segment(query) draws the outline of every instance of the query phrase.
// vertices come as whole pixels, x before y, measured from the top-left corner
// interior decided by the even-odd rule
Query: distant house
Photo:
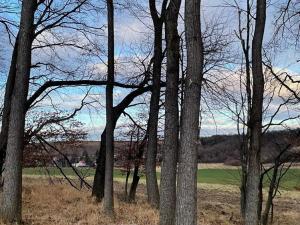
[[[83,160],[81,160],[77,163],[73,163],[72,166],[77,167],[89,167],[89,165],[87,165],[87,163]]]

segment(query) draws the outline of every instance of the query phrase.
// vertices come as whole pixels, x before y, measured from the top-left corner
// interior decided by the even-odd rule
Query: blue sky
[[[149,60],[146,56],[152,48],[152,44],[153,32],[151,26],[151,21],[146,12],[137,12],[139,19],[129,10],[123,10],[117,9],[115,13],[116,72],[116,80],[123,82],[127,81],[130,76],[139,74],[144,68],[139,62],[144,59]],[[87,87],[76,88],[72,88],[67,88],[51,93],[51,99],[47,98],[39,105],[45,110],[50,110],[49,104],[54,104],[58,110],[69,112],[80,105],[81,101],[88,90],[90,94],[86,101],[91,102],[91,106],[85,107],[75,118],[85,123],[85,128],[89,134],[89,139],[97,141],[105,125],[105,89],[102,87],[95,87],[91,88]],[[91,76],[96,79],[100,80],[104,78],[106,73],[106,68],[105,64],[106,58],[105,47],[107,31],[104,28],[101,37],[94,37],[94,41],[102,52],[92,49],[100,55],[91,55],[82,57],[82,52],[71,48],[55,48],[56,55],[53,55],[53,51],[48,49],[44,51],[35,51],[33,55],[33,62],[49,62],[54,63],[61,68],[66,68],[69,70],[76,70],[75,77],[79,79],[84,76]],[[205,136],[219,134],[229,134],[236,133],[236,124],[232,115],[227,109],[220,109],[220,107],[214,107],[213,102],[210,102],[212,107],[209,111],[203,102],[202,126],[201,135]],[[211,20],[218,21],[223,21],[226,34],[232,35],[237,28],[237,11],[227,5],[233,4],[233,0],[203,0],[202,2],[204,15],[202,19],[202,24],[209,24]],[[294,46],[290,45],[286,47],[278,50],[272,56],[274,64],[278,70],[285,70],[293,72],[295,76],[300,72],[300,68],[297,61],[300,57],[297,50]],[[1,35],[0,52],[4,57],[0,58],[0,87],[2,87],[2,95],[7,73],[9,66],[9,60],[11,52],[11,47],[8,42],[7,35]],[[276,4],[278,4],[284,0],[274,0],[268,10],[268,16],[265,40],[265,45],[272,38],[274,18],[278,9]],[[136,118],[139,114],[148,114],[149,94],[136,99],[135,103],[146,100],[145,104],[130,108],[126,111]],[[83,18],[94,26],[100,26],[105,25],[106,16],[104,12],[100,14],[91,13],[85,14]],[[76,38],[80,44],[84,44],[86,40],[77,33],[70,33],[57,30],[56,33],[71,41]],[[119,88],[115,88],[115,105],[127,94],[129,90]],[[287,116],[299,113],[294,105],[292,110],[284,109],[278,116],[278,121]],[[19,1],[13,0],[0,0],[0,4],[5,4],[11,6],[17,5]],[[55,73],[46,75],[56,79],[65,79],[58,73]],[[122,117],[117,125],[121,126],[129,122],[128,118]],[[43,69],[33,70],[32,75],[38,75],[44,73]],[[233,52],[239,47],[237,41],[230,46]],[[239,82],[236,77],[229,75],[231,83]],[[16,15],[4,15],[0,13],[0,16],[7,16],[17,21]],[[183,32],[183,21],[179,21],[179,30]],[[293,121],[291,125],[295,127],[299,126],[299,121]],[[47,34],[47,40],[53,40],[52,34]],[[279,103],[280,100],[274,102],[274,110]],[[231,68],[235,66],[229,65],[223,67]],[[0,26],[1,32],[3,34],[3,27]],[[143,4],[147,7],[147,0]],[[223,73],[228,73],[224,68]],[[181,13],[183,16],[183,6]],[[143,121],[144,125],[148,121]],[[232,91],[235,92],[234,88],[234,84]]]

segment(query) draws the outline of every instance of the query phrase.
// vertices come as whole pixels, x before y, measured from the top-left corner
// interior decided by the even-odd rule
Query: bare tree
[[[105,166],[106,142],[106,128],[105,128],[101,135],[101,142],[100,147],[97,158],[97,164],[96,171],[94,179],[92,195],[93,196],[95,197],[97,201],[101,201],[104,196],[104,190],[105,170]],[[131,105],[135,98],[141,95],[150,91],[152,87],[152,85],[147,85],[149,78],[149,66],[144,73],[143,75],[145,75],[144,80],[141,81],[137,88],[124,97],[124,99],[117,105],[113,108],[113,123],[115,129],[115,127],[117,122],[120,117],[125,110],[125,109]]]
[[[10,70],[7,81],[6,86],[4,99],[4,103],[2,115],[2,123],[0,137],[0,174],[2,174],[4,161],[6,150],[7,141],[8,133],[9,118],[11,97],[12,94],[15,77],[16,70],[17,52],[18,46],[17,41],[18,43],[18,37],[17,40],[13,50],[13,54],[12,57]]]
[[[106,152],[105,173],[105,177],[104,200],[104,211],[108,214],[113,214],[114,209],[113,190],[113,181],[114,159],[114,133],[113,110],[113,86],[112,82],[114,82],[114,9],[113,0],[107,0],[107,8],[108,30],[108,69],[107,76],[106,97],[106,125],[107,123],[106,132]]]
[[[299,19],[300,5],[298,1],[290,0],[285,0],[281,2],[280,2],[277,8],[278,9],[275,20],[276,29],[274,34],[274,38],[279,40],[282,39],[284,40],[284,45],[287,46],[293,45],[297,48],[299,48],[299,25],[300,21]]]
[[[156,165],[157,143],[157,131],[159,108],[160,91],[161,73],[161,69],[163,57],[162,46],[162,32],[165,15],[167,1],[163,0],[160,16],[158,12],[156,5],[156,0],[149,0],[149,5],[151,17],[153,22],[154,30],[154,49],[152,79],[153,86],[151,94],[150,104],[150,108],[148,124],[148,143],[147,147],[145,167],[146,167],[146,176],[147,190],[148,202],[153,206],[157,208],[159,207],[159,190],[157,181],[156,170]]]
[[[262,122],[264,87],[263,62],[262,59],[262,47],[265,27],[266,17],[266,0],[258,0],[257,3],[255,27],[254,35],[252,43],[252,70],[253,88],[252,105],[250,113],[250,121],[249,125],[250,129],[250,147],[248,153],[248,170],[246,192],[245,221],[245,225],[258,225],[259,223],[258,209],[259,205],[259,188],[261,169],[260,163],[261,157]]]
[[[86,181],[83,173],[72,165],[72,164],[64,150],[70,148],[77,146],[82,140],[86,139],[87,135],[82,123],[73,118],[85,104],[82,100],[82,105],[76,109],[70,115],[63,112],[58,113],[48,112],[37,112],[33,113],[26,122],[24,142],[25,145],[23,161],[23,166],[42,166],[48,174],[50,179],[54,183],[53,179],[52,179],[47,167],[51,164],[57,167],[68,183],[74,188],[80,190],[85,187],[87,188],[91,188],[90,184]],[[78,179],[76,180],[69,177],[65,172],[62,167],[65,163],[66,166],[70,167]],[[61,157],[60,160],[56,160],[57,157]],[[64,163],[60,165],[59,161]],[[28,113],[32,114],[32,112]]]
[[[4,173],[3,175],[4,179],[3,194],[3,205],[1,211],[1,217],[9,222],[15,222],[20,223],[22,215],[21,214],[22,209],[21,205],[22,187],[22,157],[24,145],[24,128],[25,124],[26,102],[28,91],[31,62],[31,50],[34,21],[34,14],[37,4],[35,1],[25,0],[22,4],[20,28],[18,39],[19,44],[17,49],[18,53],[16,65],[16,75],[14,81],[14,86],[11,97],[11,112],[9,116],[9,123],[7,143],[7,150]]]
[[[165,107],[165,129],[163,155],[161,169],[160,202],[160,225],[173,225],[175,220],[176,194],[176,181],[177,161],[178,151],[179,119],[178,99],[179,77],[179,61],[180,55],[179,51],[180,39],[177,28],[178,26],[178,19],[181,1],[170,1],[169,5],[166,12],[166,28],[167,58],[166,86]]]
[[[81,46],[72,41],[54,38],[48,41],[43,34],[47,32],[55,37],[57,37],[54,30],[59,30],[62,28],[78,32],[80,34],[84,33],[85,37],[91,33],[95,34],[99,29],[98,27],[90,27],[84,22],[82,16],[80,22],[77,16],[84,4],[85,5],[89,5],[88,0],[80,1],[81,2],[75,1],[65,2],[67,3],[54,4],[54,1],[38,1],[35,8],[35,23],[33,27],[33,34],[31,37],[32,47],[32,51],[41,51],[47,49],[51,49],[55,52],[57,47],[72,47],[90,52],[90,49],[86,49],[85,46]],[[17,32],[15,41],[7,80],[4,101],[2,121],[2,126],[0,136],[0,156],[2,156],[0,160],[0,167],[2,168],[6,150],[8,131],[8,123],[10,111],[10,106],[12,91],[14,87],[14,82],[16,71],[16,63],[18,52],[17,53],[18,45],[18,34]],[[33,91],[35,86],[40,86],[42,82],[46,84],[41,86],[47,89],[47,88],[54,87],[49,74],[48,77],[50,82],[45,81],[45,76],[41,75],[30,77],[30,92]],[[38,62],[31,66],[31,68],[39,68],[44,66],[46,70],[49,69],[51,75],[54,74],[55,69],[70,74],[69,72],[63,71],[52,63],[46,63]],[[45,89],[38,89],[30,98],[27,106],[27,110],[32,106],[31,104],[40,97]],[[49,93],[48,93],[41,98],[44,99]],[[12,31],[7,31],[12,33],[10,36],[14,36]],[[35,57],[35,52],[31,54]],[[87,10],[92,11],[89,7]],[[67,83],[62,85],[68,85]]]
[[[271,165],[267,169],[263,164],[262,166],[263,170],[260,179],[260,189],[261,187],[260,194],[261,192],[260,198],[259,215],[262,225],[268,225],[270,220],[272,225],[273,221],[274,211],[274,200],[277,195],[280,191],[279,191],[282,179],[283,179],[295,161],[299,160],[299,153],[293,152],[293,148],[297,141],[296,141],[299,137],[299,129],[294,131],[285,131],[286,134],[281,135],[281,141],[274,138],[274,143],[276,150],[276,154]],[[264,210],[263,207],[263,185],[264,179],[268,180],[268,189]]]
[[[246,101],[247,103],[245,107],[247,108],[248,112],[250,112],[252,103],[252,99],[251,76],[251,71],[250,48],[251,23],[252,20],[251,13],[251,4],[249,0],[247,0],[246,19],[246,28],[242,28],[242,17],[241,19],[242,11],[237,4],[239,19],[239,28],[236,34],[240,41],[244,57],[245,64],[246,82],[245,87],[246,85],[246,97],[245,95],[246,100],[242,98],[242,102]],[[245,127],[246,125],[246,133],[244,130],[242,134],[242,139],[240,143],[240,156],[242,173],[241,176],[241,185],[240,187],[241,193],[240,205],[241,215],[244,221],[245,218],[246,196],[247,177],[248,171],[247,172],[248,166],[247,168],[248,160],[248,150],[250,146],[250,129],[249,125],[250,121],[250,113],[246,113],[247,117]],[[243,33],[244,29],[246,32],[245,38],[243,37]]]
[[[147,125],[144,119],[148,117],[148,113],[144,114],[144,113],[138,114],[137,118],[135,118],[126,112],[123,112],[125,116],[129,117],[131,123],[127,123],[119,127],[124,132],[120,131],[123,137],[131,139],[127,144],[125,148],[120,151],[118,155],[116,155],[118,161],[122,161],[120,166],[126,170],[125,188],[125,200],[129,202],[135,202],[136,192],[140,178],[140,170],[143,165],[144,167],[144,157],[143,159],[147,138],[147,131],[145,128]],[[132,181],[129,189],[129,178],[132,173]],[[130,129],[128,132],[128,128]]]
[[[200,10],[201,0],[185,0],[185,24],[187,52],[187,73],[185,81],[184,97],[183,104],[180,134],[180,140],[181,142],[179,150],[177,192],[176,217],[176,225],[197,225],[197,169],[198,157],[197,148],[199,141],[199,123],[200,109],[201,89],[203,74],[203,62],[204,58],[202,38],[200,22]]]

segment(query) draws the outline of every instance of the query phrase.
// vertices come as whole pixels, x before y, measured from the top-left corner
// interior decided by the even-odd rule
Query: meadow
[[[53,167],[43,168],[23,168],[23,224],[28,225],[40,225],[44,224],[55,225],[151,225],[157,225],[159,220],[159,211],[153,208],[147,203],[147,199],[145,185],[145,176],[143,176],[137,190],[137,194],[136,201],[132,203],[127,202],[124,197],[124,189],[125,171],[120,169],[115,169],[114,173],[115,185],[115,217],[112,218],[108,217],[103,213],[102,204],[96,203],[91,196],[91,190],[85,187],[79,190],[74,188],[63,178],[59,169]],[[240,196],[239,183],[240,172],[237,167],[202,165],[198,171],[198,224],[204,225],[241,225],[239,209],[239,200]],[[274,203],[274,225],[298,225],[300,220],[300,167],[293,167],[286,175],[282,182],[280,190],[280,194],[276,196]],[[77,168],[79,173],[86,178],[89,183],[92,182],[95,171],[93,168]],[[74,181],[79,183],[75,176],[74,171],[70,168],[63,168],[64,173]],[[157,171],[158,179],[160,178],[160,170],[158,167]],[[265,198],[267,189],[264,193]],[[0,220],[0,225],[3,225]]]
[[[208,168],[198,169],[198,175],[197,179],[199,184],[211,184],[230,185],[239,186],[240,182],[240,170],[235,167],[228,167],[222,168]],[[281,182],[280,189],[285,190],[300,190],[300,168],[291,168],[284,177]],[[44,168],[34,168],[23,168],[23,175],[28,176],[56,176],[60,178],[61,174],[60,170],[54,167]],[[92,179],[96,170],[92,168],[78,168],[79,173],[84,177],[88,179]],[[125,171],[120,169],[114,169],[114,176],[118,181],[125,179]],[[75,177],[74,171],[70,168],[67,167],[62,169],[66,175],[71,177]],[[268,181],[267,176],[265,176],[264,184],[267,185]],[[160,170],[158,168],[157,176],[160,180]],[[141,179],[145,179],[145,175],[142,175]]]
[[[138,188],[136,202],[130,203],[124,200],[124,184],[120,182],[115,182],[115,218],[108,217],[103,213],[102,204],[98,204],[92,199],[90,190],[85,188],[81,189],[80,191],[73,188],[63,179],[59,177],[53,177],[51,181],[45,177],[34,176],[30,178],[24,175],[23,182],[23,225],[101,225],[157,225],[159,220],[159,214],[158,210],[152,208],[147,202],[145,186],[142,181]],[[235,185],[207,184],[201,183],[198,186],[198,221],[197,225],[241,225],[239,214],[239,187]],[[282,191],[275,201],[274,216],[274,221],[273,225],[299,225],[300,217],[300,191]],[[35,170],[25,169],[26,172],[38,172]],[[223,174],[229,174],[225,170]],[[0,221],[0,225],[5,224]]]

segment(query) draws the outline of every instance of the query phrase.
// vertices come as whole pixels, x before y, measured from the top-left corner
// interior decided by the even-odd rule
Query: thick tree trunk
[[[13,91],[16,73],[17,52],[18,48],[18,36],[17,34],[16,42],[13,50],[9,72],[7,80],[6,85],[4,100],[4,105],[3,110],[2,121],[0,137],[0,187],[2,183],[1,179],[5,157],[6,148],[7,144],[8,132],[9,118],[11,103],[11,96]]]
[[[180,58],[179,47],[180,41],[177,28],[178,24],[178,17],[181,1],[179,0],[171,0],[166,13],[166,30],[167,52],[167,62],[166,85],[165,110],[165,134],[162,165],[161,167],[160,204],[160,225],[174,225],[175,218],[176,196],[176,176],[177,166],[178,146],[179,124],[178,94],[179,76],[179,56]]]
[[[162,53],[162,23],[160,18],[158,17],[155,5],[155,0],[149,0],[150,9],[153,22],[154,26],[154,53],[153,74],[153,78],[152,80],[153,84],[151,97],[150,104],[150,108],[148,124],[148,143],[146,155],[146,160],[145,164],[146,172],[146,181],[148,201],[153,207],[158,208],[159,206],[159,190],[157,181],[156,168],[157,142],[157,134],[158,118],[159,110],[160,88],[161,75]]]
[[[16,69],[16,74],[14,87],[11,98],[11,110],[9,118],[9,124],[5,165],[5,169],[3,175],[4,180],[3,193],[3,203],[1,211],[1,216],[4,221],[21,223],[21,208],[22,186],[22,156],[24,144],[24,131],[26,107],[26,100],[28,93],[29,80],[31,63],[31,50],[33,31],[34,12],[36,5],[36,1],[27,0],[23,0],[22,5],[20,28],[18,40],[19,42]]]
[[[201,86],[203,75],[203,47],[200,23],[200,0],[185,0],[185,24],[187,52],[187,74],[185,82],[185,90],[183,104],[182,121],[180,135],[181,144],[179,150],[178,172],[177,191],[176,218],[176,225],[197,225],[197,148],[199,145],[199,120],[200,110]]]
[[[107,0],[107,6],[108,28],[108,70],[107,79],[108,83],[106,89],[106,157],[105,168],[104,201],[103,205],[105,213],[109,214],[113,214],[114,209],[113,188],[113,180],[114,158],[114,136],[113,101],[113,93],[114,71],[114,9],[113,0]]]
[[[260,161],[261,155],[262,122],[263,99],[264,89],[264,80],[262,64],[262,46],[265,26],[266,14],[266,0],[257,0],[257,10],[256,17],[255,30],[252,45],[252,62],[253,84],[253,89],[252,106],[250,116],[250,131],[251,129],[250,145],[248,161],[248,170],[246,194],[246,198],[245,225],[258,225],[259,223],[258,206],[259,208],[259,192],[261,169]]]

